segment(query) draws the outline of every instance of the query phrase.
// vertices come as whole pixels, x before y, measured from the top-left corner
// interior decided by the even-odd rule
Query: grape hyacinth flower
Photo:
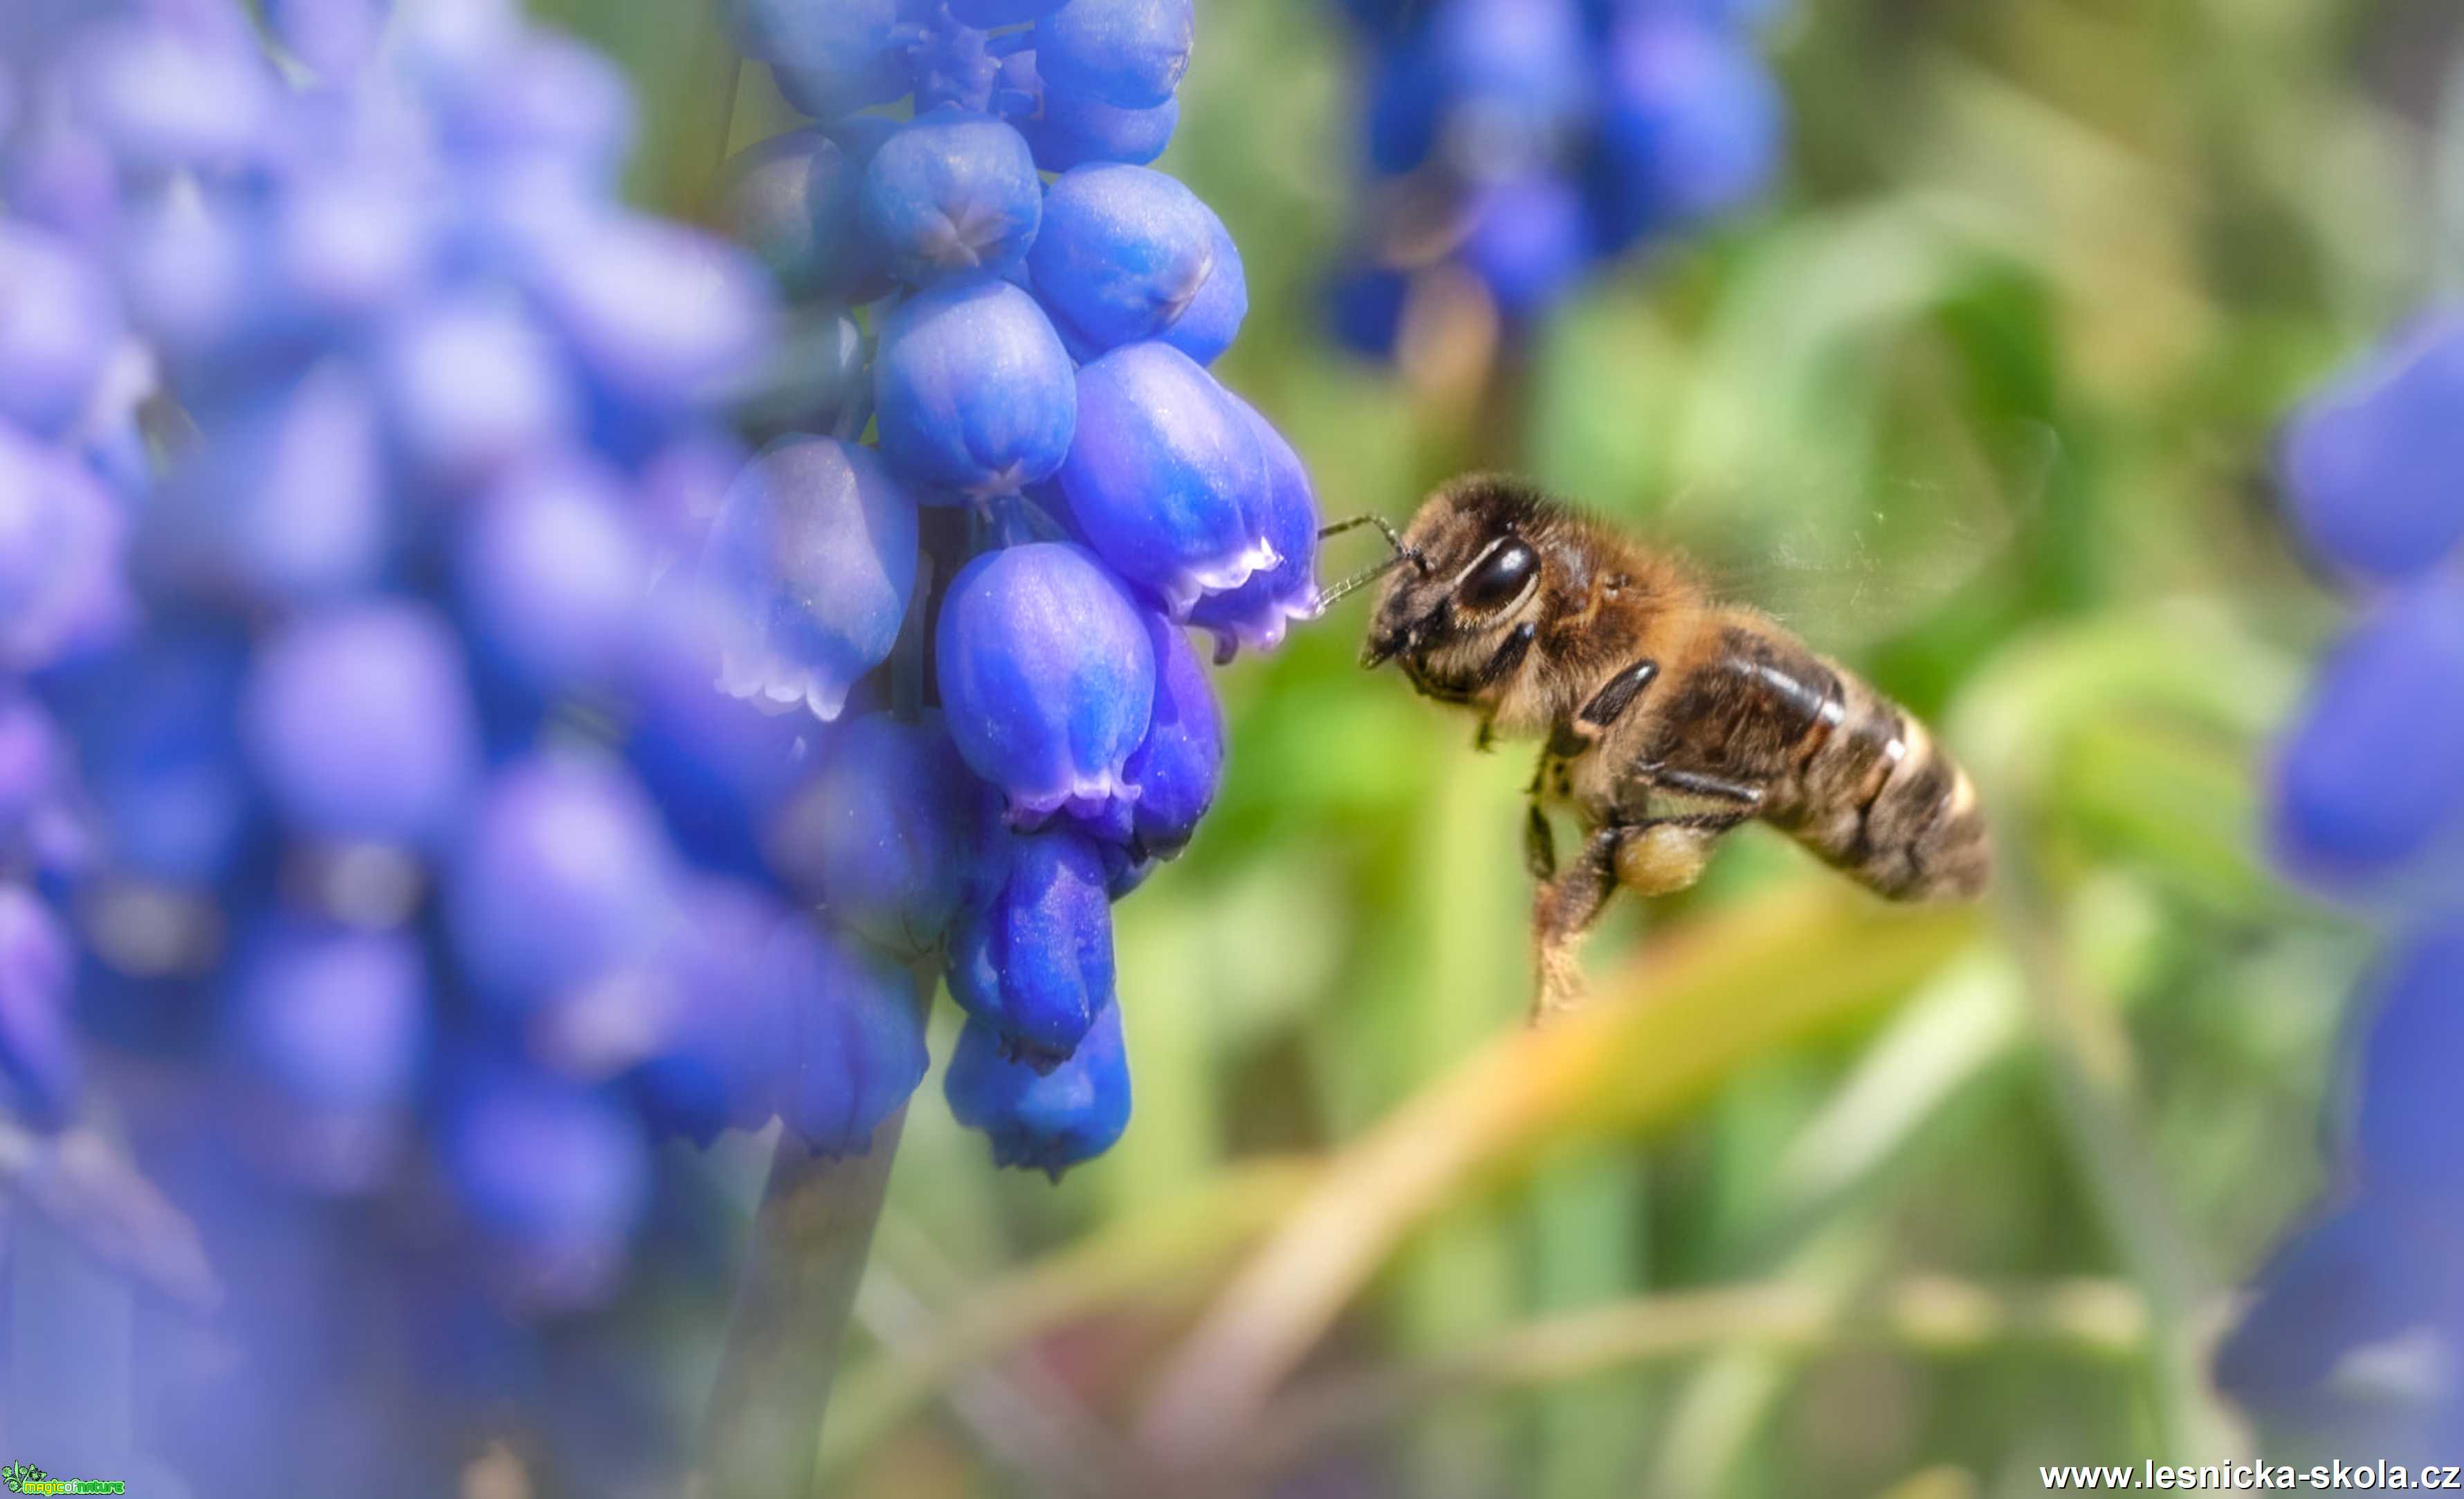
[[[1438,0],[1427,5],[1346,4],[1369,59],[1363,154],[1371,182],[1354,261],[1329,283],[1331,320],[1337,336],[1366,355],[1391,358],[1408,308],[1421,297],[1477,287],[1508,334],[1527,328],[1562,300],[1591,269],[1734,211],[1760,194],[1776,173],[1785,129],[1784,100],[1755,51],[1752,31],[1771,7],[1640,0]]]
[[[864,227],[898,278],[917,285],[953,272],[979,270],[998,275],[1015,268],[1036,237],[1043,209],[1043,190],[1028,143],[1006,122],[950,105],[919,116],[897,130],[870,154],[860,202]]]
[[[1313,618],[1319,608],[1315,576],[1319,518],[1314,496],[1305,466],[1286,439],[1252,408],[1235,397],[1267,467],[1263,539],[1277,560],[1234,588],[1200,598],[1192,607],[1189,621],[1215,636],[1218,662],[1228,662],[1242,646],[1268,651],[1280,645],[1289,624]]]
[[[964,1125],[989,1136],[997,1164],[1043,1171],[1057,1180],[1065,1171],[1108,1150],[1126,1130],[1131,1110],[1131,1085],[1117,1007],[1107,1007],[1066,1062],[1045,1070],[1014,1056],[995,1025],[972,1017],[964,1028],[946,1074],[945,1091],[953,1114]]]
[[[1211,277],[1216,251],[1213,216],[1178,180],[1143,166],[1098,163],[1065,171],[1051,186],[1044,229],[1036,237],[1027,265],[1062,324],[1089,355],[1159,336],[1180,319]]]
[[[2427,315],[2331,381],[2290,419],[2279,454],[2290,521],[2326,565],[2366,586],[2363,617],[2326,659],[2278,750],[2270,812],[2279,861],[2293,876],[2380,915],[2395,934],[2355,1009],[2358,1061],[2337,1127],[2341,1172],[2329,1202],[2261,1268],[2250,1309],[2217,1351],[2218,1383],[2256,1411],[2297,1424],[2362,1418],[2381,1446],[2427,1459],[2452,1451],[2464,1433],[2464,1408],[2452,1388],[2370,1389],[2365,1367],[2420,1367],[2425,1351],[2451,1368],[2464,1349],[2464,1281],[2457,1280],[2459,1127],[2451,1077],[2464,1059],[2464,719],[2454,708],[2464,691],[2464,597],[2453,571],[2464,544],[2453,496],[2464,474],[2464,325],[2445,310]]]
[[[1265,533],[1272,482],[1261,442],[1245,411],[1185,354],[1162,342],[1126,344],[1082,366],[1078,373],[1079,427],[1057,478],[1070,522],[1110,567],[1144,586],[1175,619],[1185,619],[1200,599],[1239,588],[1279,559]]]
[[[1056,828],[1002,840],[994,868],[979,875],[977,895],[951,937],[948,976],[952,997],[966,1012],[996,1030],[1010,1054],[1044,1071],[1067,1059],[1115,997],[1110,881],[1104,849],[1075,829]]]
[[[1289,623],[1317,611],[1315,496],[1290,446],[1206,368],[1237,337],[1249,298],[1234,233],[1189,187],[1150,166],[1171,136],[1196,33],[1191,0],[736,0],[738,40],[814,122],[737,154],[728,202],[732,220],[821,335],[777,430],[843,447],[873,421],[881,469],[921,512],[904,547],[914,583],[888,590],[874,581],[904,576],[888,534],[844,503],[783,548],[775,499],[738,489],[695,563],[724,636],[763,646],[753,700],[805,717],[847,710],[811,780],[763,826],[766,859],[851,942],[942,970],[970,1018],[949,1093],[961,1121],[991,1135],[999,1161],[1058,1171],[1104,1150],[1127,1124],[1128,1091],[1113,994],[1111,906],[1197,832],[1221,775],[1223,721],[1186,626],[1214,634],[1218,657],[1276,645]],[[785,691],[815,659],[814,620],[831,643],[835,695]],[[809,586],[825,553],[866,586],[826,597]],[[852,392],[843,374],[848,353],[869,373]]]
[[[1156,666],[1156,681],[1147,734],[1126,762],[1125,781],[1137,795],[1130,805],[1133,837],[1127,842],[1138,860],[1173,858],[1185,847],[1214,801],[1224,757],[1223,719],[1188,636],[1151,615],[1148,622]]]
[[[928,488],[980,498],[1012,495],[1049,476],[1063,463],[1078,422],[1078,395],[1063,342],[1035,298],[1004,280],[973,276],[947,279],[904,301],[885,322],[873,378],[882,453],[895,471]]]
[[[1005,793],[1011,821],[1029,826],[1060,810],[1089,816],[1132,796],[1123,779],[1126,760],[1147,731],[1155,688],[1155,666],[1146,628],[1125,591],[1088,551],[1064,543],[1035,542],[991,552],[971,562],[951,584],[937,633],[936,659],[950,732],[966,765]]]

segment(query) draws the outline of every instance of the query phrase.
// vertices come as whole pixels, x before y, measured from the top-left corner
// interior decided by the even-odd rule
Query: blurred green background
[[[1159,1451],[1241,1489],[1353,1495],[1955,1495],[2037,1492],[2037,1463],[2219,1461],[2264,1444],[2209,1392],[2204,1360],[2239,1281],[2330,1179],[2320,1133],[2365,935],[2269,872],[2260,823],[2267,739],[2340,611],[2279,534],[2265,457],[2277,413],[2434,284],[2435,110],[2463,11],[2442,0],[1803,0],[1771,38],[1796,117],[1787,184],[1761,211],[1595,283],[1520,350],[1441,349],[1401,375],[1335,353],[1318,327],[1318,289],[1350,218],[1357,94],[1348,38],[1326,0],[1207,0],[1169,167],[1219,209],[1245,252],[1253,311],[1219,372],[1280,423],[1313,467],[1325,511],[1405,517],[1428,485],[1470,464],[1513,467],[1675,547],[1931,718],[1977,776],[2002,840],[2001,888],[1982,912],[1889,914],[1760,830],[1731,840],[1701,889],[1645,911],[1620,901],[1593,948],[1595,1010],[1564,1031],[1528,1035],[1520,752],[1474,753],[1468,722],[1355,667],[1361,600],[1220,677],[1235,724],[1229,784],[1195,847],[1120,912],[1121,990],[1136,1077],[1135,1119],[1118,1149],[1060,1183],[995,1172],[936,1106],[911,1117],[824,1447],[833,1491],[885,1497],[1127,1490]],[[628,62],[649,99],[639,192],[693,212],[725,147],[768,134],[776,104],[734,70],[699,6],[547,5]],[[679,1314],[679,1400],[697,1399],[718,1329]]]

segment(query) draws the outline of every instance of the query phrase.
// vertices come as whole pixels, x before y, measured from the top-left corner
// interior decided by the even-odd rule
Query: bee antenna
[[[1412,559],[1405,554],[1398,554],[1357,573],[1328,588],[1319,591],[1315,606],[1324,610],[1347,595],[1386,575]]]
[[[1394,551],[1391,557],[1320,592],[1316,604],[1323,608],[1409,562],[1424,578],[1429,572],[1428,561],[1419,550],[1408,545],[1391,522],[1375,514],[1362,514],[1323,526],[1317,535],[1320,540],[1364,526],[1374,527],[1382,535]]]

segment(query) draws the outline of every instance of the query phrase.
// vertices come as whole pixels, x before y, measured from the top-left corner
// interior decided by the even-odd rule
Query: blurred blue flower
[[[1629,15],[1612,33],[1605,73],[1605,98],[1593,187],[1600,235],[1611,246],[1685,227],[1739,207],[1760,191],[1775,171],[1783,143],[1784,105],[1777,87],[1744,38],[1723,28],[1673,14]]]
[[[1030,22],[1059,10],[1067,0],[949,0],[949,9],[958,20],[975,27],[991,28]]]
[[[240,1121],[254,1150],[273,1162],[286,1179],[339,1191],[364,1191],[379,1185],[396,1161],[429,1055],[430,974],[417,937],[400,929],[363,930],[276,915],[241,937],[224,1019],[231,1063],[245,1089]]]
[[[2255,1276],[2255,1296],[2240,1319],[2219,1344],[2215,1357],[2216,1382],[2227,1395],[2262,1413],[2296,1420],[2316,1419],[2343,1366],[2368,1348],[2400,1346],[2409,1338],[2440,1338],[2457,1303],[2456,1248],[2452,1233],[2384,1196],[2366,1194],[2329,1207],[2321,1216],[2297,1226]]]
[[[0,220],[0,421],[12,423],[36,439],[57,439],[85,413],[108,362],[119,350],[121,328],[118,303],[104,278],[67,243],[33,228]]]
[[[482,997],[513,1015],[577,997],[586,985],[623,973],[651,951],[671,915],[673,857],[654,810],[634,783],[611,765],[571,755],[547,755],[513,763],[495,772],[463,832],[446,884],[447,914],[458,959]]]
[[[2346,1169],[2330,1206],[2293,1232],[2256,1276],[2255,1300],[2217,1350],[2217,1378],[2222,1388],[2257,1410],[2297,1422],[2331,1418],[2336,1400],[2373,1351],[2400,1351],[2431,1354],[2451,1364],[2464,1342],[2464,1218],[2456,1209],[2464,1124],[2454,1107],[2453,1078],[2464,1060],[2464,925],[2451,909],[2417,921],[2386,959],[2362,998],[2354,1107],[2340,1133]],[[2409,1456],[2443,1453],[2464,1428],[2435,1387],[2371,1392],[2381,1408],[2379,1434]]]
[[[2351,1122],[2355,1172],[2365,1190],[2415,1196],[2453,1217],[2456,1232],[2464,1235],[2464,1213],[2456,1213],[2457,1192],[2464,1187],[2464,1110],[2456,1109],[2452,1081],[2464,1065],[2464,917],[2445,912],[2418,923],[2384,959],[2368,995],[2367,1025],[2360,1049],[2358,1104]]]
[[[79,112],[121,163],[143,171],[187,166],[227,168],[244,165],[271,144],[265,134],[275,118],[275,81],[248,47],[247,22],[235,11],[217,6],[188,8],[179,26],[154,18],[110,19],[91,27],[72,44],[59,63]]]
[[[928,712],[913,722],[880,712],[856,719],[837,737],[820,770],[783,808],[771,835],[775,861],[797,891],[818,903],[833,920],[887,952],[912,961],[936,952],[959,909],[991,830],[992,791],[967,769],[936,713]]]
[[[186,628],[153,635],[95,664],[92,671],[63,685],[62,716],[77,740],[81,768],[96,803],[104,852],[113,869],[151,881],[209,887],[231,872],[261,835],[259,793],[242,759],[237,706],[248,672],[248,661],[234,637]]]
[[[785,1048],[791,1006],[808,1000],[793,986],[793,965],[779,960],[793,950],[777,939],[783,926],[805,919],[759,887],[736,880],[710,878],[697,881],[679,896],[680,919],[671,924],[649,967],[659,1011],[649,1053],[634,1071],[634,1088],[654,1129],[685,1135],[706,1145],[727,1129],[759,1129],[776,1115],[781,1070],[791,1064]]]
[[[769,445],[730,490],[699,564],[701,582],[718,612],[724,633],[721,682],[730,694],[780,709],[800,707],[825,720],[838,716],[855,680],[888,657],[908,607],[914,578],[917,538],[914,503],[871,451],[820,436],[792,436]]]
[[[2454,497],[2464,491],[2464,316],[2444,310],[2424,317],[2314,397],[2291,421],[2282,443],[2282,470],[2293,518],[2312,545],[2332,563],[2369,578],[2399,581],[2433,568],[2464,537],[2464,507]]]
[[[1757,0],[1431,0],[1426,5],[1350,0],[1367,48],[1363,153],[1375,182],[1358,259],[1331,284],[1328,308],[1336,336],[1365,355],[1392,358],[1412,282],[1453,267],[1484,288],[1509,336],[1530,327],[1594,270],[1634,246],[1690,229],[1760,194],[1777,172],[1785,129],[1784,99],[1754,50],[1749,30],[1771,8]]]
[[[617,680],[634,639],[650,571],[635,499],[614,472],[584,456],[565,453],[524,465],[492,487],[455,544],[456,588],[483,654],[517,678],[544,690]]]
[[[201,570],[197,584],[226,587],[275,604],[338,596],[379,582],[399,540],[384,441],[373,395],[363,373],[349,361],[336,360],[314,366],[296,383],[229,413],[225,436],[184,472],[154,540],[166,563]]]
[[[27,887],[0,883],[0,1107],[41,1126],[55,1126],[67,1120],[77,1101],[81,1070],[71,1031],[69,1010],[76,961],[68,937],[45,902]]]
[[[2326,659],[2281,749],[2276,808],[2277,845],[2292,870],[2330,888],[2349,888],[2385,880],[2453,837],[2464,815],[2464,587],[2451,579],[2431,579],[2384,603]]]
[[[777,966],[786,1006],[778,1108],[784,1126],[813,1151],[826,1155],[866,1155],[876,1131],[912,1094],[927,1069],[922,994],[908,968],[801,921],[779,929],[769,960]]]
[[[349,80],[376,51],[393,0],[266,0],[266,14],[275,33],[293,56],[329,79]]]
[[[302,1102],[340,1111],[388,1108],[409,1103],[419,1083],[429,1026],[427,961],[414,936],[399,930],[363,930],[274,916],[240,940],[229,1017],[231,1042],[243,1066],[269,1085]]]
[[[1538,315],[1563,296],[1588,264],[1593,252],[1591,226],[1581,195],[1573,184],[1554,175],[1539,174],[1500,181],[1478,189],[1468,206],[1470,223],[1462,251],[1464,262],[1489,289],[1502,314],[1521,320]]]
[[[2457,855],[2464,800],[2464,594],[2450,567],[2464,531],[2453,502],[2464,419],[2464,342],[2452,313],[2435,312],[2328,384],[2292,416],[2279,452],[2289,519],[2329,563],[2391,588],[2368,601],[2363,620],[2326,658],[2279,748],[2270,810],[2278,858],[2294,875],[2337,893],[2365,896],[2398,933],[2357,1003],[2358,1057],[2334,1132],[2343,1166],[2330,1205],[2293,1232],[2258,1274],[2252,1303],[2217,1351],[2218,1383],[2255,1409],[2296,1425],[2365,1421],[2375,1446],[2412,1459],[2444,1457],[2464,1435],[2464,1401],[2451,1377],[2464,1345],[2464,1220],[2454,1209],[2464,1174],[2464,1124],[2452,1081],[2464,1062],[2464,919],[2458,919]],[[2415,1371],[2399,1388],[2360,1391],[2365,1410],[2345,1401],[2363,1368]]]
[[[458,826],[481,768],[479,731],[459,640],[445,616],[409,602],[378,602],[296,621],[261,649],[243,693],[239,722],[252,762],[280,815],[312,836],[430,847]]]
[[[104,645],[126,624],[129,604],[121,571],[127,528],[122,513],[100,482],[69,452],[33,441],[0,423],[0,671],[31,672]]]
[[[403,311],[381,333],[374,373],[392,442],[423,481],[447,491],[485,484],[534,454],[561,444],[576,431],[583,415],[544,326],[516,304],[457,292]]]
[[[569,225],[540,253],[549,259],[536,276],[537,300],[587,378],[600,421],[595,432],[602,447],[620,457],[646,452],[669,437],[675,420],[694,417],[726,393],[726,385],[751,367],[764,348],[773,317],[769,291],[733,247],[683,227],[628,213],[598,213]]]
[[[1407,87],[1423,97],[1419,106],[1433,121],[1428,133],[1451,169],[1474,180],[1489,179],[1551,155],[1591,105],[1593,42],[1586,36],[1580,8],[1572,0],[1452,0],[1431,8],[1423,34],[1411,54]]]
[[[641,1130],[629,1114],[605,1095],[523,1069],[480,1064],[455,1082],[444,1111],[439,1146],[442,1161],[479,1232],[505,1253],[519,1299],[553,1309],[600,1300],[622,1271],[624,1245],[648,1202],[649,1164]]]

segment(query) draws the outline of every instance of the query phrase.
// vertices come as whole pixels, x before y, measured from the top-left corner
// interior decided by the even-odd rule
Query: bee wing
[[[1974,483],[1904,479],[1810,488],[1815,493],[1771,502],[1705,502],[1700,495],[1676,496],[1653,528],[1693,557],[1718,597],[1762,608],[1826,653],[1846,654],[1921,625],[2009,557],[2038,518],[2060,444],[2050,429],[2035,428],[2001,476],[1982,474]]]

